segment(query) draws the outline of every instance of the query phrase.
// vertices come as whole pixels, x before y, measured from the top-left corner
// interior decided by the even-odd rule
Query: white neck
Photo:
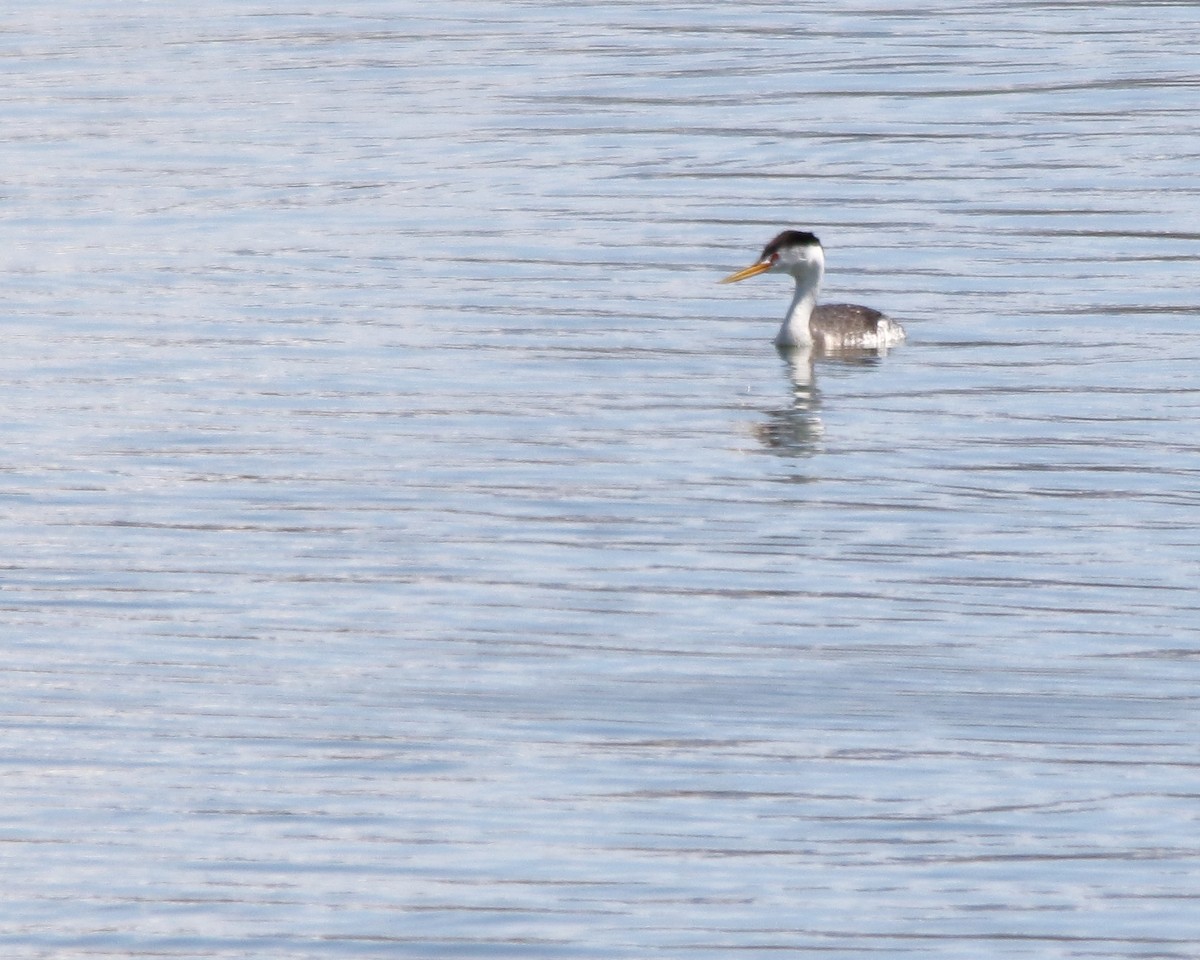
[[[775,339],[776,345],[785,347],[810,345],[813,341],[810,325],[811,316],[816,305],[821,276],[819,271],[808,271],[795,274],[796,284],[794,296],[785,318]]]

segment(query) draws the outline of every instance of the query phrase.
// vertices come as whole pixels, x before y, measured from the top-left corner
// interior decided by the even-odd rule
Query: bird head
[[[785,230],[768,243],[755,263],[722,279],[719,283],[732,283],[741,281],[762,273],[785,273],[791,275],[799,282],[819,282],[824,270],[824,258],[823,249],[817,237],[809,231]]]

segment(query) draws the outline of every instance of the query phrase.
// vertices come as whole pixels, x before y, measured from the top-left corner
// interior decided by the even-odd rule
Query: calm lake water
[[[11,958],[967,958],[1193,958],[1200,954],[1200,190],[1200,6],[1190,2],[714,3],[622,0],[180,4],[21,1],[1,13],[5,310],[2,382],[0,941]],[[828,250],[827,296],[882,307],[907,325],[909,342],[880,356],[781,356],[770,344],[791,290],[779,277],[717,286],[784,226],[816,230]]]

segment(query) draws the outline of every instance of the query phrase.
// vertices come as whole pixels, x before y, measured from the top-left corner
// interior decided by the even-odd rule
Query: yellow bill
[[[727,276],[718,282],[724,284],[738,282],[760,274],[769,270],[772,265],[772,260],[763,260]]]

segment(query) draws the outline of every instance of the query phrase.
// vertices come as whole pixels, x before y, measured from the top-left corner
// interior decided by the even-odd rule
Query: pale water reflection
[[[782,347],[777,349],[784,363],[791,389],[790,402],[785,406],[767,411],[767,418],[758,428],[758,435],[768,450],[785,455],[809,455],[816,452],[823,429],[820,417],[820,396],[816,381],[812,347]]]
[[[192,9],[164,3],[13,4],[0,18],[5,74],[5,350],[0,354],[4,749],[0,761],[0,936],[12,957],[858,957],[1192,957],[1200,953],[1197,721],[1200,511],[1196,165],[1200,144],[1195,47],[1200,11],[1194,3],[720,4],[469,0],[439,7],[375,0],[335,7],[218,1]],[[816,230],[831,255],[828,297],[878,305],[905,323],[909,341],[883,356],[776,355],[780,290],[717,287],[728,266],[785,225]]]
[[[807,456],[819,451],[824,429],[821,417],[821,394],[818,382],[821,367],[834,367],[846,371],[856,368],[875,369],[888,354],[889,348],[868,349],[858,348],[840,348],[808,347],[776,347],[784,364],[790,389],[790,403],[777,409],[768,410],[766,419],[756,430],[766,449],[783,456]]]

